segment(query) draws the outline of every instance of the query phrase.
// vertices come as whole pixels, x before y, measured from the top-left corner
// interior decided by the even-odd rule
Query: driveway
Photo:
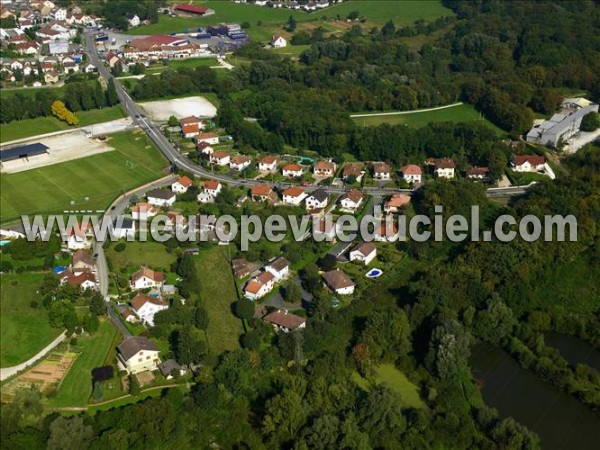
[[[291,305],[285,302],[279,290],[274,294],[265,300],[263,304],[270,307],[276,308],[281,310],[294,311],[300,310],[304,308],[300,305]],[[294,279],[294,282],[299,286],[301,290],[302,300],[302,304],[310,303],[312,300],[312,295],[308,292],[302,287],[300,278],[297,275]]]

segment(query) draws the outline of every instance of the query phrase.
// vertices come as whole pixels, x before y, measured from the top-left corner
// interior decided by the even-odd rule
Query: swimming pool
[[[384,272],[380,269],[374,268],[372,269],[371,269],[364,275],[368,278],[376,278],[382,275],[383,273]]]
[[[54,274],[59,274],[65,272],[66,268],[65,266],[55,266],[53,269]]]
[[[0,246],[4,246],[10,243],[10,241],[8,240],[0,240]]]

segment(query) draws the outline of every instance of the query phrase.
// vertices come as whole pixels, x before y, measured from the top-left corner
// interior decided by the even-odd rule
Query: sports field
[[[39,117],[32,119],[26,119],[19,121],[13,121],[7,124],[0,124],[0,142],[6,142],[27,137],[74,128],[61,121],[54,117]],[[76,115],[80,121],[79,126],[83,126],[105,122],[125,117],[123,111],[119,105],[116,106],[93,110],[76,112]]]
[[[15,221],[21,214],[45,214],[77,209],[95,210],[105,208],[121,193],[160,177],[166,165],[166,161],[141,131],[118,133],[110,136],[107,144],[116,149],[106,153],[15,174],[3,174],[0,180],[0,223]]]
[[[42,304],[41,300],[36,293],[45,275],[41,273],[23,273],[19,274],[0,274],[0,281],[2,288],[0,292],[0,367],[7,367],[22,363],[36,354],[60,334],[63,330],[52,328],[49,323],[47,311]],[[32,308],[30,304],[35,299],[38,303],[37,308]]]
[[[455,123],[480,121],[493,128],[500,133],[504,132],[487,120],[483,118],[480,114],[472,105],[461,104],[456,106],[438,110],[405,114],[391,115],[375,115],[367,117],[354,117],[353,119],[358,125],[367,126],[376,126],[385,123],[393,125],[405,124],[414,127],[422,127],[431,122],[453,122]]]
[[[214,10],[215,14],[204,18],[170,17],[159,16],[159,23],[146,26],[142,26],[129,31],[129,34],[143,35],[148,34],[167,34],[173,32],[183,32],[199,26],[214,25],[222,22],[231,23],[241,23],[247,22],[251,25],[246,31],[252,40],[269,41],[273,32],[281,29],[291,15],[298,22],[300,30],[302,23],[314,22],[318,25],[334,22],[340,15],[339,29],[345,29],[352,25],[345,22],[345,18],[351,11],[358,11],[360,17],[366,18],[367,22],[362,25],[367,27],[381,25],[392,19],[396,25],[411,24],[418,19],[429,21],[435,20],[439,17],[453,15],[452,11],[446,8],[437,0],[409,0],[405,1],[371,0],[351,0],[310,14],[303,11],[294,11],[286,9],[278,9],[248,4],[239,4],[229,1],[193,1],[192,3],[204,6]]]

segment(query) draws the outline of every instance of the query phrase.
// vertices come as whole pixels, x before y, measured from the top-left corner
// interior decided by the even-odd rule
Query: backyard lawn
[[[65,209],[71,210],[84,208],[90,210],[105,208],[121,193],[156,179],[161,176],[166,165],[165,161],[146,136],[137,131],[120,133],[109,136],[107,143],[116,150],[89,157],[13,174],[3,174],[0,180],[0,192],[1,204],[0,222],[4,223],[16,219],[22,214],[45,214],[59,212]]]
[[[0,274],[0,283],[2,287],[0,291],[0,367],[7,367],[15,365],[27,360],[36,354],[60,334],[63,330],[52,328],[49,323],[47,313],[36,293],[45,275],[41,273],[23,273],[19,274]],[[35,298],[38,302],[38,307],[34,309],[29,305]]]
[[[241,320],[235,317],[232,311],[232,303],[237,302],[237,296],[234,279],[227,258],[227,249],[223,246],[214,245],[207,249],[201,251],[200,255],[196,257],[201,285],[201,297],[206,307],[209,317],[209,324],[207,332],[210,350],[213,354],[217,355],[225,351],[239,348],[239,338],[243,331]]]
[[[157,242],[150,241],[146,242],[137,242],[139,241],[130,242],[120,241],[126,244],[125,250],[121,252],[117,252],[113,249],[117,243],[111,243],[106,250],[106,257],[110,262],[111,270],[117,272],[121,269],[131,267],[135,267],[136,270],[143,265],[168,271],[176,259],[176,255],[172,253],[168,253],[164,244]]]
[[[374,369],[375,373],[372,381],[362,377],[356,372],[352,373],[352,378],[360,388],[367,391],[371,389],[372,383],[385,385],[400,395],[403,405],[407,408],[424,408],[425,404],[420,397],[416,386],[399,370],[391,364],[382,364]]]
[[[33,119],[26,119],[19,121],[13,121],[7,124],[0,124],[0,143],[43,134],[75,128],[70,127],[63,121],[61,121],[54,117],[38,117]],[[110,121],[126,117],[121,107],[118,105],[113,107],[77,112],[76,115],[81,123],[78,125],[83,126]]]
[[[92,392],[91,370],[96,367],[102,366],[114,340],[115,336],[116,330],[108,320],[105,319],[101,321],[99,329],[94,335],[78,338],[78,346],[81,350],[73,365],[62,382],[57,393],[48,401],[48,405],[53,407],[76,406],[86,406]]]

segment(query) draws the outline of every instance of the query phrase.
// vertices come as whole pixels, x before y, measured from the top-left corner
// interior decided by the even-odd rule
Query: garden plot
[[[172,116],[179,118],[193,115],[200,117],[212,118],[216,115],[217,111],[215,106],[205,98],[200,96],[194,96],[190,97],[180,98],[175,99],[140,103],[141,107],[152,120],[159,121],[166,121]]]

